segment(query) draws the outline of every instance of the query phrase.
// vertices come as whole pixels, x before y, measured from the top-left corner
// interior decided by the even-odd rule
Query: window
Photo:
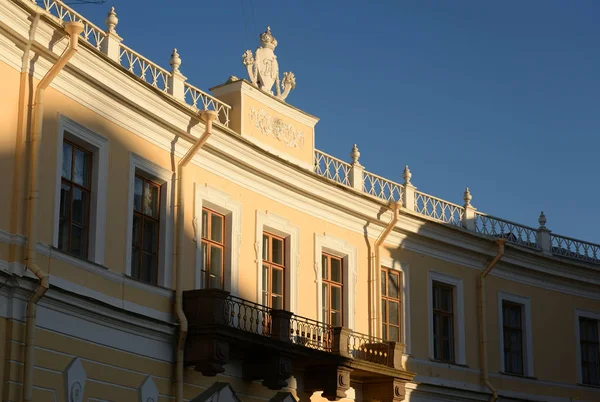
[[[438,282],[433,282],[432,291],[433,323],[433,355],[434,359],[447,362],[454,362],[454,324],[453,287],[444,283]]]
[[[587,317],[579,316],[579,323],[580,358],[581,368],[581,380],[583,384],[600,386],[600,329],[599,320]]]
[[[159,237],[160,229],[160,186],[152,181],[136,174],[134,182],[133,223],[131,259],[131,275],[132,277],[151,284],[157,284],[158,276]]]
[[[285,239],[281,237],[265,232],[263,235],[262,259],[263,269],[262,279],[263,299],[263,305],[276,309],[284,309],[285,303],[284,295],[286,270],[285,269]]]
[[[225,244],[225,216],[207,208],[202,208],[202,215],[201,256],[201,270],[202,282],[201,284],[203,288],[213,288],[224,289],[224,266]]]
[[[400,342],[401,305],[401,273],[392,269],[383,268],[381,269],[382,319],[382,337],[384,340]]]
[[[343,285],[342,281],[343,275],[343,259],[323,252],[322,257],[322,299],[323,321],[327,324],[334,326],[343,326],[343,314],[342,310],[343,302],[342,298],[343,292]]]
[[[57,247],[61,250],[81,258],[88,259],[88,244],[89,238],[92,171],[92,153],[71,142],[63,140],[59,219],[58,242]]]
[[[504,371],[508,373],[524,375],[523,352],[523,321],[522,317],[523,305],[509,301],[503,300],[502,308],[504,355]]]

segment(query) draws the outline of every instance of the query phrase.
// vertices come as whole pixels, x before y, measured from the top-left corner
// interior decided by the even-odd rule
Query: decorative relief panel
[[[296,129],[291,125],[276,117],[272,116],[263,109],[257,109],[250,106],[249,111],[250,121],[260,130],[262,134],[273,137],[288,146],[302,148],[304,147],[304,133],[301,131]]]
[[[66,393],[68,402],[82,402],[85,385],[87,378],[87,376],[79,357],[74,358],[65,371],[66,383]]]

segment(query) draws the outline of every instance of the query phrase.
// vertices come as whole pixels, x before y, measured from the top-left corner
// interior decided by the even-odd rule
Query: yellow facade
[[[110,56],[117,37],[102,33],[104,46],[80,37],[80,48],[45,92],[42,123],[37,216],[37,263],[49,276],[50,289],[38,302],[34,344],[32,401],[132,401],[156,393],[159,402],[176,399],[176,347],[180,325],[174,313],[176,273],[182,271],[184,292],[200,288],[201,209],[205,207],[223,214],[227,222],[224,263],[225,289],[241,299],[262,305],[262,231],[282,236],[286,243],[285,309],[298,316],[323,322],[321,260],[323,251],[343,260],[343,328],[375,340],[382,322],[373,303],[380,303],[381,291],[372,273],[379,275],[380,267],[374,267],[375,243],[392,217],[388,196],[364,191],[361,178],[368,175],[360,165],[341,162],[341,177],[314,165],[325,155],[314,150],[315,119],[243,80],[233,80],[212,90],[223,106],[206,145],[193,157],[181,184],[176,178],[177,163],[206,127],[199,114],[177,91],[185,84],[174,79],[167,90],[137,76]],[[404,364],[390,378],[403,373],[413,379],[405,383],[406,395],[393,399],[415,401],[490,400],[493,392],[482,383],[478,291],[479,275],[497,252],[496,237],[471,228],[472,206],[443,205],[461,210],[463,222],[453,223],[414,207],[409,197],[430,197],[411,188],[409,178],[401,187],[405,197],[391,197],[402,204],[400,217],[381,249],[381,266],[398,271],[402,280],[400,342],[405,345]],[[547,401],[600,401],[600,387],[582,383],[578,328],[579,316],[600,320],[600,282],[597,261],[563,257],[544,246],[544,227],[535,230],[535,248],[508,236],[503,256],[487,277],[484,297],[489,379],[500,400]],[[56,14],[25,0],[9,0],[0,4],[0,76],[2,91],[0,114],[0,170],[3,174],[0,216],[0,393],[4,402],[21,401],[26,380],[26,303],[39,282],[28,268],[26,245],[31,160],[32,100],[37,85],[67,46],[68,36]],[[95,236],[88,246],[88,258],[77,258],[58,249],[61,147],[65,138],[90,145],[94,158],[90,232]],[[131,277],[132,179],[139,170],[160,183],[164,197],[161,215],[156,285]],[[266,401],[283,391],[302,401],[326,400],[308,387],[307,373],[291,365],[292,375],[282,390],[272,390],[245,375],[241,358],[232,355],[220,375],[208,377],[188,366],[184,368],[184,400],[192,400],[217,382],[226,382],[241,401]],[[437,361],[432,348],[432,284],[448,278],[454,297],[453,363]],[[523,300],[523,375],[505,374],[501,349],[502,330],[499,319],[502,297]],[[351,372],[345,400],[374,401],[367,381],[359,380]],[[175,232],[183,223],[182,266],[175,267]],[[187,189],[180,205],[175,196],[178,184]],[[176,222],[177,208],[184,208],[184,221]],[[150,381],[156,388],[148,392],[143,385]],[[84,374],[83,380],[73,380],[73,373]],[[67,7],[56,0],[47,3]]]

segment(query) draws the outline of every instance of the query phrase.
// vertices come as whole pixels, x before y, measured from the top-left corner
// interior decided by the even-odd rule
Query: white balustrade
[[[369,172],[363,172],[363,191],[373,196],[389,201],[402,201],[404,187],[403,185],[389,180]]]
[[[414,208],[415,212],[419,213],[442,222],[458,226],[462,226],[464,212],[464,208],[462,206],[445,201],[440,199],[418,191],[415,191],[414,202]]]
[[[550,234],[552,249],[552,254],[598,264],[600,261],[600,245],[564,236],[558,235]]]
[[[60,23],[69,22],[82,22],[84,26],[83,32],[81,34],[86,41],[99,50],[106,37],[106,32],[92,23],[68,6],[60,1],[56,0],[43,0],[44,9]]]
[[[475,212],[475,231],[479,233],[501,238],[505,238],[508,242],[536,250],[540,250],[541,248],[537,241],[537,229],[478,212]]]
[[[127,69],[127,70],[151,85],[165,92],[169,89],[168,85],[170,76],[170,72],[157,65],[123,44],[120,44],[120,64]]]
[[[343,161],[325,153],[315,149],[314,156],[314,172],[318,174],[343,185],[350,186],[350,181],[349,177],[350,173],[351,165]]]
[[[197,110],[215,110],[218,114],[218,119],[220,123],[227,127],[229,126],[229,116],[231,107],[197,88],[186,82],[184,85],[184,102]]]

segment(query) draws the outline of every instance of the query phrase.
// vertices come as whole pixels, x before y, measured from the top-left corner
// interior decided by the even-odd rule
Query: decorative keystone
[[[350,156],[352,160],[352,164],[356,164],[360,165],[359,160],[360,155],[361,155],[359,150],[356,144],[354,144],[352,149],[350,153]]]
[[[87,377],[86,373],[82,365],[80,358],[76,356],[65,370],[66,387],[67,387],[65,394],[66,394],[68,402],[82,402],[83,400],[84,390]]]
[[[466,187],[464,193],[463,198],[465,205],[464,203],[464,207],[470,207],[471,205],[472,196],[468,187]]]
[[[547,229],[546,224],[547,220],[543,211],[542,210],[538,219],[539,227],[539,229]]]
[[[410,180],[412,176],[412,174],[407,164],[405,167],[402,176],[404,178],[404,182],[405,186],[410,185],[412,184]]]
[[[172,72],[174,73],[178,73],[179,72],[179,68],[181,64],[181,59],[176,48],[174,48],[170,58],[169,62],[172,68]]]
[[[140,402],[158,402],[158,390],[151,376],[148,375],[145,380],[139,388]]]
[[[114,5],[112,6],[105,20],[105,22],[107,26],[107,33],[114,33],[117,25],[119,21],[116,14]]]

